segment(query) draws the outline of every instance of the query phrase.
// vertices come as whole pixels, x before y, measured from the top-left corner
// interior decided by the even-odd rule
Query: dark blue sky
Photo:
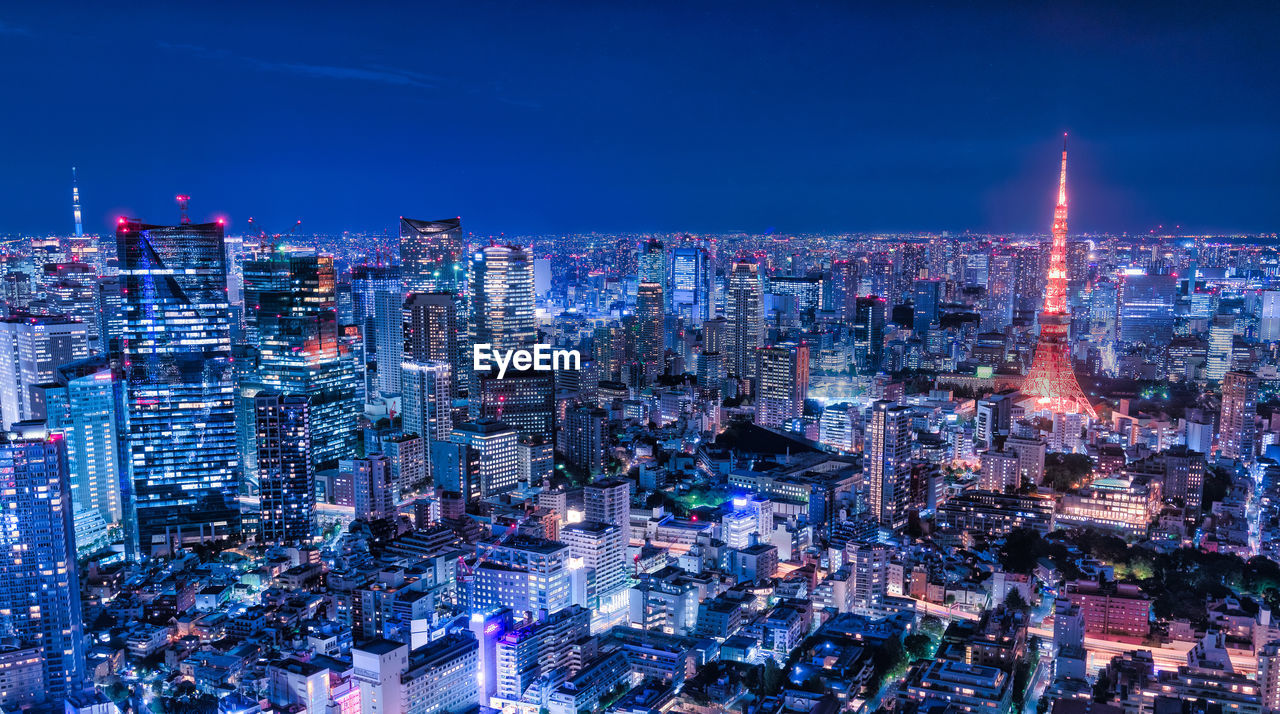
[[[102,230],[121,212],[158,223],[174,220],[173,194],[190,192],[194,218],[223,214],[237,227],[250,215],[269,228],[285,229],[299,216],[312,231],[393,228],[399,214],[431,219],[459,214],[475,233],[655,230],[724,231],[954,230],[1045,231],[1050,223],[1060,133],[1072,132],[1072,231],[1144,231],[1160,223],[1219,230],[1280,230],[1280,12],[1274,4],[1163,3],[907,5],[873,11],[853,2],[584,2],[510,2],[312,3],[130,3],[126,10],[103,3],[8,3],[0,13],[0,72],[7,99],[0,114],[0,233],[68,230],[70,166],[79,165],[87,229]]]

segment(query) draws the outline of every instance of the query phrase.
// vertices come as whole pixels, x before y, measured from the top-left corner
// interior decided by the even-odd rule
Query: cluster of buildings
[[[364,714],[654,712],[980,711],[1002,714],[1026,707],[1163,712],[1183,700],[1246,714],[1280,711],[1280,636],[1265,606],[1234,590],[1194,622],[1161,613],[1141,578],[1078,549],[1069,535],[1092,532],[1150,551],[1280,558],[1280,455],[1272,397],[1280,381],[1280,252],[1254,243],[1205,239],[1067,239],[1065,156],[1058,210],[1049,236],[589,236],[492,242],[464,234],[460,220],[400,220],[398,237],[340,243],[267,235],[229,235],[223,222],[156,225],[121,217],[114,236],[18,240],[0,254],[0,573],[0,709],[85,711],[202,706],[227,714]],[[1066,554],[1021,564],[1009,545],[1053,542]]]

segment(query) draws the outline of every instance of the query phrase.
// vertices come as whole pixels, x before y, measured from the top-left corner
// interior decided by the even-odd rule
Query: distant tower
[[[73,184],[73,191],[72,195],[73,203],[73,214],[75,226],[75,237],[79,238],[83,237],[82,218],[81,208],[76,177],[76,168],[72,166]]]
[[[1043,309],[1039,318],[1041,330],[1032,366],[1022,385],[1022,391],[1035,399],[1035,409],[1068,414],[1083,413],[1097,419],[1095,410],[1082,390],[1072,369],[1068,338],[1068,333],[1071,319],[1066,307],[1067,272],[1066,255],[1067,216],[1066,173],[1067,160],[1066,140],[1064,135],[1059,194],[1052,227],[1052,246]]]

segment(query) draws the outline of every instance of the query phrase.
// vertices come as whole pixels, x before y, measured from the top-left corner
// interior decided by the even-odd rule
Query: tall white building
[[[519,479],[517,445],[518,435],[515,429],[501,422],[488,419],[482,419],[457,425],[453,429],[452,442],[464,445],[475,452],[479,471],[473,476],[478,482],[478,493],[482,499],[517,489]]]
[[[630,510],[631,482],[623,479],[609,479],[592,483],[584,487],[585,520],[615,524],[629,539],[630,525]]]
[[[867,429],[866,466],[870,514],[882,527],[896,529],[906,525],[910,461],[912,450],[912,433],[909,407],[882,400],[873,404],[870,422]]]
[[[628,605],[628,592],[631,582],[628,571],[627,554],[629,536],[614,524],[594,521],[586,521],[565,526],[561,531],[560,540],[570,547],[570,568],[580,571],[585,583],[579,604],[592,610],[592,631],[596,633],[604,631],[617,624],[625,624]]]
[[[59,316],[15,316],[0,321],[0,427],[8,429],[17,421],[44,419],[46,415],[43,392],[35,386],[54,381],[55,371],[59,366],[88,357],[87,329],[84,323]]]

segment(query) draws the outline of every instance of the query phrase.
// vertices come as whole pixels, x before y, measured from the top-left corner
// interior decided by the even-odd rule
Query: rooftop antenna
[[[75,227],[75,237],[79,238],[83,237],[82,218],[76,172],[76,167],[72,166],[73,186],[73,192],[72,196],[73,202],[73,212]]]
[[[188,215],[188,205],[190,200],[190,196],[185,194],[178,194],[175,198],[181,213],[181,225],[190,225],[190,219]]]

